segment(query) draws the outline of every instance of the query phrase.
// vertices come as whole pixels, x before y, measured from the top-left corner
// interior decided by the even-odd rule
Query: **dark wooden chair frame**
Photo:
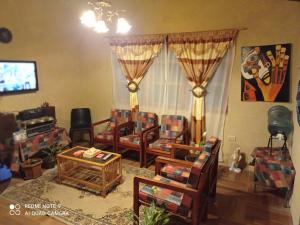
[[[139,157],[140,167],[142,167],[144,166],[143,162],[144,144],[143,138],[145,133],[154,128],[157,127],[157,122],[154,125],[154,126],[148,128],[142,131],[140,135],[140,144],[138,145],[133,144],[129,143],[121,143],[120,140],[120,131],[122,128],[126,128],[130,131],[127,133],[132,134],[134,130],[135,122],[133,121],[129,121],[125,123],[123,123],[117,126],[115,135],[116,139],[115,148],[116,152],[121,154],[122,153],[126,152],[128,150],[132,150],[138,152],[139,152]],[[155,135],[154,139],[158,139],[157,138],[158,133],[155,133]],[[126,149],[122,151],[121,150],[121,149]],[[156,116],[156,121],[157,121],[157,117]]]
[[[149,166],[154,159],[153,156],[148,162],[147,159],[147,154],[149,154],[157,156],[162,156],[171,158],[175,158],[175,153],[171,148],[171,151],[170,152],[162,150],[163,149],[153,148],[149,147],[149,145],[147,137],[151,132],[156,132],[159,136],[159,131],[161,127],[161,125],[159,126],[153,128],[153,129],[146,131],[143,137],[144,147],[144,157],[143,155],[144,161],[144,166],[147,167]],[[184,144],[187,143],[188,135],[188,124],[186,119],[185,118],[183,129],[175,138],[175,143],[182,135],[183,137],[183,142]],[[156,140],[160,138],[158,136],[158,138]]]
[[[113,139],[112,140],[98,139],[96,135],[95,137],[95,127],[96,127],[105,123],[107,123],[111,121],[111,119],[110,118],[106,119],[103,120],[99,121],[98,121],[92,124],[92,144],[94,147],[95,143],[100,143],[106,145],[111,145],[113,148],[113,152],[115,152],[115,138],[116,128],[112,128]]]
[[[139,206],[144,205],[149,206],[149,204],[139,199],[139,187],[140,183],[151,185],[158,187],[165,188],[182,193],[190,196],[193,200],[191,210],[192,210],[191,217],[184,217],[181,215],[171,213],[172,215],[177,216],[183,220],[187,223],[193,225],[199,225],[200,221],[206,220],[207,216],[208,204],[208,200],[212,189],[215,189],[210,185],[212,185],[212,181],[217,179],[210,179],[210,176],[214,175],[215,171],[217,167],[218,154],[220,147],[220,141],[214,147],[212,151],[217,154],[211,154],[210,159],[206,163],[201,172],[197,188],[194,188],[186,186],[181,186],[173,184],[163,182],[139,176],[134,176],[134,200],[133,204],[134,212],[139,217]],[[181,160],[168,158],[164,157],[157,157],[156,162],[155,173],[160,175],[161,167],[165,164],[169,164],[178,166],[182,166],[192,168],[193,163]],[[135,225],[139,225],[139,221],[135,220]]]
[[[217,142],[213,148],[212,151],[212,156],[216,157],[215,162],[213,165],[212,169],[210,170],[209,181],[210,185],[209,186],[209,195],[210,197],[214,202],[216,194],[217,179],[218,173],[218,169],[219,153],[221,145],[221,141],[217,141]],[[191,150],[196,151],[202,151],[202,147],[191,146],[187,145],[178,144],[174,144],[172,145],[171,154],[171,158],[175,159],[176,153],[180,151],[180,152],[184,151],[186,153],[184,154],[189,154],[190,149]]]

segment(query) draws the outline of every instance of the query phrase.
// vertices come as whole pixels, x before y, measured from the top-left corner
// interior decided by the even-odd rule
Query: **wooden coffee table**
[[[77,157],[72,154],[79,150],[87,150],[88,148],[78,146],[67,150],[57,155],[57,168],[58,182],[61,183],[65,179],[71,181],[75,185],[80,184],[88,187],[94,190],[100,192],[101,196],[106,196],[107,192],[114,186],[119,184],[121,182],[122,174],[121,159],[121,155],[114,153],[102,151],[104,153],[113,155],[109,159],[105,161],[94,157],[90,159],[82,156],[82,155]]]

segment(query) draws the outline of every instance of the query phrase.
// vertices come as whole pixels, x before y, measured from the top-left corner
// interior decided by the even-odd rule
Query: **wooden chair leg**
[[[140,168],[142,168],[144,164],[143,159],[143,151],[144,150],[140,149],[139,154]]]
[[[211,198],[215,200],[216,194],[216,184],[215,184],[212,191],[210,195]]]
[[[69,131],[69,136],[71,140],[71,141],[69,145],[71,149],[73,146],[73,131]]]
[[[199,208],[199,203],[198,201],[194,201],[193,203],[192,216],[192,225],[199,225],[199,217],[200,219],[199,212],[201,215],[200,206]]]
[[[121,154],[119,152],[119,147],[117,143],[115,143],[115,145],[114,149],[115,153]]]
[[[134,223],[132,224],[137,225],[139,225],[139,206],[137,202],[137,207],[135,201],[134,203],[134,217],[133,220],[134,218]]]
[[[147,156],[147,152],[145,148],[144,153],[144,167],[147,168],[148,167]]]
[[[92,147],[93,146],[93,142],[92,131],[90,130],[88,131],[89,135],[89,147]]]
[[[139,198],[139,185],[138,181],[134,179],[134,183],[133,192],[134,196],[133,201],[134,217],[134,225],[139,225],[139,205],[140,207]]]

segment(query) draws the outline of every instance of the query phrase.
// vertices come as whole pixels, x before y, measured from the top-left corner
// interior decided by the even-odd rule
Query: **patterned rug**
[[[133,167],[128,165],[123,165],[123,178],[121,184],[111,190],[106,197],[102,197],[94,193],[87,189],[72,187],[66,184],[60,184],[56,183],[56,169],[49,170],[40,177],[36,179],[24,182],[20,185],[10,187],[0,196],[20,205],[28,215],[49,215],[67,224],[94,225],[125,225],[132,224],[128,217],[128,213],[132,212],[133,198],[133,177],[136,175],[142,175],[148,177],[153,177],[154,172],[146,169]]]

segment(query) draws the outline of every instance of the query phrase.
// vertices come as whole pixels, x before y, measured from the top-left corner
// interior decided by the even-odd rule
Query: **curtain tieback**
[[[195,85],[192,90],[192,93],[194,97],[199,98],[204,97],[204,96],[206,93],[206,88],[201,85]]]
[[[138,91],[139,89],[139,88],[138,84],[134,81],[129,81],[127,85],[127,90],[128,88],[129,92],[134,93]]]

